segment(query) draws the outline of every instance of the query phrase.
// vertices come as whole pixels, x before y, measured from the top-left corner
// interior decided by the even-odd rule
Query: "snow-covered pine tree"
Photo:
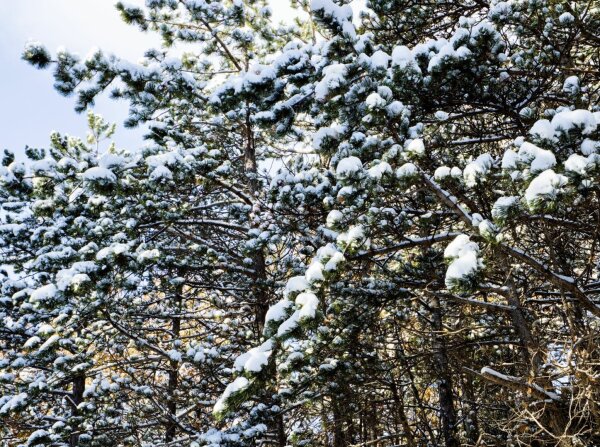
[[[432,445],[598,445],[598,230],[598,111],[600,11],[593,1],[563,3],[546,0],[449,2],[369,1],[358,20],[347,2],[320,0],[295,2],[315,19],[303,29],[277,31],[259,2],[151,1],[145,9],[119,6],[127,21],[162,33],[166,48],[147,52],[146,63],[138,67],[98,53],[82,63],[65,52],[53,59],[41,46],[29,46],[25,58],[41,67],[54,63],[58,90],[79,95],[79,109],[89,106],[97,94],[117,82],[114,95],[131,101],[131,124],[149,122],[154,146],[120,160],[86,155],[68,181],[50,174],[42,191],[30,188],[26,172],[6,156],[2,173],[7,225],[1,227],[10,263],[29,269],[30,277],[3,280],[2,310],[7,329],[3,334],[1,413],[12,443],[30,437],[29,445],[93,444],[152,445]],[[91,288],[80,295],[58,292],[56,304],[31,303],[32,289],[58,284],[76,260],[52,257],[53,271],[37,266],[38,259],[66,245],[96,243],[94,250],[77,252],[77,262],[92,260],[97,273],[87,272]],[[23,344],[50,314],[67,306],[80,333],[53,320],[51,326],[63,336],[47,356],[31,355]],[[45,363],[54,376],[63,377],[63,401],[29,391],[30,377],[22,360]],[[49,364],[74,346],[84,349],[90,366]],[[168,46],[192,41],[203,53],[188,52],[180,61],[168,58]],[[30,241],[40,220],[65,240]],[[69,407],[80,370],[86,376],[83,404]],[[65,407],[69,419],[53,429],[44,418]],[[282,166],[277,174],[260,173],[260,161],[272,157]],[[58,205],[63,191],[77,191],[71,211]],[[71,238],[83,223],[89,226],[78,241]],[[81,213],[90,221],[77,222],[71,212]]]
[[[583,340],[597,339],[599,307],[594,301],[598,270],[597,238],[591,233],[598,206],[594,192],[597,161],[598,104],[597,37],[599,11],[589,1],[570,6],[548,2],[437,3],[371,2],[362,22],[369,33],[356,33],[350,8],[325,0],[311,3],[326,40],[317,48],[317,77],[312,83],[314,105],[300,108],[311,111],[314,147],[321,157],[321,178],[335,174],[334,188],[321,189],[335,243],[322,245],[302,278],[290,279],[285,298],[270,311],[273,325],[267,333],[279,348],[271,359],[279,367],[283,396],[293,411],[288,424],[296,426],[295,441],[338,445],[393,440],[410,445],[448,445],[557,443],[571,445],[597,442],[597,412],[590,405],[599,391],[588,388],[594,376],[587,362],[598,353]]]
[[[144,9],[117,5],[126,20],[146,30],[160,31],[165,43],[163,50],[149,50],[143,63],[134,65],[97,51],[83,61],[65,51],[53,57],[39,44],[29,44],[23,57],[40,68],[53,64],[57,90],[65,94],[77,93],[79,111],[91,106],[96,95],[110,88],[114,97],[129,100],[132,109],[127,124],[149,123],[152,144],[143,151],[126,155],[97,154],[83,163],[77,160],[68,186],[60,176],[52,188],[76,190],[74,200],[93,212],[86,225],[98,224],[76,241],[90,249],[76,258],[90,258],[102,275],[92,279],[94,290],[82,290],[85,300],[95,298],[94,335],[96,354],[89,352],[94,368],[83,373],[86,386],[83,396],[92,416],[76,427],[68,426],[72,444],[144,443],[150,445],[182,443],[205,439],[227,443],[244,443],[246,438],[265,437],[284,442],[280,418],[274,417],[269,390],[255,390],[260,405],[242,411],[249,416],[232,426],[229,418],[219,424],[226,429],[221,435],[211,409],[230,377],[232,360],[260,340],[264,318],[278,276],[281,247],[271,244],[273,227],[271,212],[265,207],[264,169],[277,150],[270,135],[260,131],[259,123],[285,119],[286,109],[277,114],[264,110],[280,96],[285,85],[277,81],[276,72],[298,63],[292,54],[274,62],[275,68],[265,65],[296,31],[270,27],[268,20],[270,13],[264,2],[152,2]],[[46,432],[34,434],[31,442],[60,444],[65,438],[43,419],[42,411],[32,412],[32,417]],[[124,407],[117,410],[100,406],[111,399]],[[54,288],[57,278],[45,275],[41,281]],[[4,394],[8,403],[17,394],[11,389]],[[21,418],[6,405],[7,418]],[[185,51],[182,57],[169,57],[169,51]],[[7,290],[6,301],[13,307],[12,290]],[[49,211],[56,211],[52,197],[46,204]],[[50,214],[50,222],[60,222],[59,216]],[[7,228],[8,244],[16,244]],[[70,258],[60,271],[72,268]],[[69,230],[83,221],[65,224]],[[28,197],[31,204],[37,199],[30,193]],[[94,239],[96,231],[102,236],[101,241]],[[33,216],[32,227],[40,216]],[[34,269],[30,274],[45,274]],[[26,300],[30,291],[21,294]]]

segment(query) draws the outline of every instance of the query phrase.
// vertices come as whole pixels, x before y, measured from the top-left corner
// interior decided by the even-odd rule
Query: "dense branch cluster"
[[[53,55],[37,42],[28,44],[22,57],[34,66],[53,69],[56,90],[77,97],[76,110],[88,112],[88,139],[52,134],[47,149],[26,148],[26,159],[5,150],[0,173],[0,444],[10,446],[516,446],[600,446],[600,5],[595,1],[516,0],[456,1],[370,0],[361,9],[339,0],[296,0],[290,5],[296,21],[277,25],[265,0],[146,0],[146,8],[117,4],[125,22],[163,37],[162,48],[149,50],[137,64],[97,50],[83,59],[64,50]],[[97,96],[106,92],[130,105],[127,125],[148,127],[146,146],[124,150],[109,143],[114,127],[89,110]]]

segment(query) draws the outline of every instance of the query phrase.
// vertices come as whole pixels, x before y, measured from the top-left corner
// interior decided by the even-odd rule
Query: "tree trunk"
[[[449,366],[446,345],[442,331],[443,331],[442,313],[440,307],[439,301],[436,297],[432,297],[432,315],[433,337],[434,364],[436,368],[438,377],[438,387],[440,410],[441,431],[444,439],[444,443],[446,447],[459,447],[460,444],[456,436],[456,430],[457,420],[452,389],[453,389],[452,378]]]

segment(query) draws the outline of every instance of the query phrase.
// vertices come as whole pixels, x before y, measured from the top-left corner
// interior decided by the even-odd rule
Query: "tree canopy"
[[[0,321],[0,440],[8,446],[467,446],[590,446],[600,444],[600,7],[594,0],[564,2],[552,0],[464,1],[367,0],[364,8],[333,0],[292,0],[288,23],[276,23],[266,0],[147,0],[144,8],[117,3],[117,10],[128,24],[161,36],[163,44],[135,64],[98,50],[83,59],[65,50],[52,55],[41,43],[28,43],[22,57],[35,67],[53,70],[56,91],[76,97],[75,110],[88,113],[88,138],[52,134],[47,148],[26,148],[26,162],[5,150],[0,169]],[[130,111],[125,126],[147,126],[147,143],[141,148],[118,148],[111,140],[115,127],[90,109],[102,93],[127,102]]]

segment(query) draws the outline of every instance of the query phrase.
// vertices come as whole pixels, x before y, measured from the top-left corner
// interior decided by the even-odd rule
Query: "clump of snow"
[[[92,167],[84,172],[83,175],[84,180],[91,182],[107,183],[110,184],[115,183],[117,179],[114,173],[108,169],[101,167]]]
[[[277,331],[277,336],[282,337],[295,329],[298,325],[300,317],[300,311],[296,310],[291,316],[280,325]]]
[[[308,319],[314,319],[319,302],[317,297],[315,294],[308,292],[303,292],[297,296],[296,300],[296,304],[301,306],[299,314],[299,320]]]
[[[31,293],[30,297],[30,301],[33,303],[46,301],[55,297],[58,291],[57,287],[53,284],[49,284],[38,288]]]
[[[396,66],[403,69],[409,66],[418,69],[418,67],[415,62],[414,56],[410,49],[406,46],[395,46],[392,52],[392,66]]]
[[[563,85],[563,92],[573,95],[573,94],[577,94],[580,90],[579,78],[576,76],[569,76],[565,81]]]
[[[517,206],[519,202],[519,198],[516,196],[511,196],[507,197],[501,197],[497,199],[493,206],[491,211],[492,217],[496,220],[502,220],[506,216],[510,209]]]
[[[538,175],[529,185],[525,193],[525,198],[530,208],[535,208],[540,200],[554,200],[561,191],[562,187],[568,183],[568,178],[563,175],[555,173],[553,170],[549,169]]]
[[[452,260],[447,269],[445,281],[447,287],[452,288],[473,278],[481,267],[483,263],[478,259],[479,247],[475,242],[471,242],[469,237],[463,234],[458,236],[449,244],[444,253],[444,258]]]
[[[328,228],[330,228],[335,227],[337,223],[341,221],[343,218],[343,213],[338,210],[333,210],[328,213],[326,220],[326,224]]]
[[[315,98],[320,101],[325,100],[331,90],[338,88],[344,84],[346,80],[347,69],[345,65],[337,63],[328,66],[323,69],[323,77],[315,86]]]
[[[322,263],[318,261],[314,260],[307,269],[305,273],[305,277],[308,282],[311,283],[318,281],[323,281],[324,279],[323,271],[324,267]]]
[[[445,121],[449,118],[449,114],[447,112],[443,111],[436,111],[434,115],[437,120],[440,121]]]
[[[597,154],[592,154],[587,157],[582,156],[578,154],[573,154],[565,161],[564,166],[566,171],[572,172],[576,173],[580,175],[585,175],[589,170],[593,169],[600,160]]]
[[[362,241],[365,237],[364,230],[361,225],[357,226],[351,227],[348,231],[341,234],[337,237],[337,241],[340,246],[346,247],[350,247],[356,245]]]
[[[587,110],[577,109],[579,110],[567,111],[563,111],[556,114],[552,119],[551,123],[555,130],[556,135],[560,130],[569,131],[575,128],[580,128],[584,135],[588,134],[596,130],[597,124],[594,114]]]
[[[434,179],[437,180],[441,180],[451,175],[451,170],[449,167],[445,166],[441,166],[436,169],[434,173]]]
[[[415,155],[423,155],[425,152],[425,148],[423,140],[419,138],[411,140],[407,145],[406,148],[407,153]]]
[[[368,170],[368,175],[372,178],[380,180],[385,174],[390,174],[392,173],[392,169],[388,162],[380,162],[379,163],[369,169]]]
[[[370,59],[371,63],[372,66],[378,68],[387,68],[391,58],[387,53],[381,50],[378,50],[372,55]]]
[[[103,260],[107,258],[115,256],[129,252],[129,245],[121,243],[116,243],[104,248],[99,251],[96,255],[96,260]]]
[[[265,325],[272,321],[277,322],[282,320],[286,317],[288,309],[293,305],[292,301],[287,299],[283,299],[271,306],[268,310],[265,317]]]
[[[272,340],[268,340],[257,347],[251,349],[247,352],[237,357],[234,363],[234,368],[239,371],[244,371],[254,373],[260,372],[264,366],[268,364],[268,360],[272,352],[273,346]]]
[[[304,276],[296,276],[288,279],[284,291],[284,296],[288,296],[293,293],[300,292],[305,290],[309,287],[309,283]]]
[[[518,153],[518,160],[525,163],[530,163],[530,168],[532,172],[540,172],[551,168],[556,165],[556,159],[554,155],[551,151],[542,149],[528,142],[524,142],[520,147]]]
[[[600,151],[600,142],[589,139],[585,139],[582,143],[580,149],[583,155],[590,155],[594,153],[596,153]]]
[[[417,167],[412,163],[406,163],[396,170],[396,177],[402,179],[400,178],[410,177],[415,175],[419,172],[418,171]]]
[[[532,135],[534,135],[541,139],[554,140],[555,129],[549,120],[543,119],[535,122],[529,132]]]
[[[173,179],[173,175],[171,171],[167,167],[163,165],[159,165],[150,173],[149,178],[152,181],[167,180],[171,180]]]
[[[365,103],[369,109],[373,110],[376,109],[380,109],[386,106],[387,103],[385,99],[381,97],[379,93],[375,92],[373,92],[366,98]]]
[[[218,399],[213,408],[213,412],[216,414],[222,413],[226,408],[226,402],[232,395],[245,389],[251,384],[245,377],[238,377],[231,383],[226,387],[223,393],[219,399]]]
[[[326,17],[330,18],[338,24],[342,30],[343,34],[352,39],[356,39],[356,31],[352,21],[353,12],[351,7],[348,5],[339,6],[331,0],[311,0],[311,11],[315,12],[320,11]]]
[[[336,175],[339,177],[346,177],[355,173],[362,170],[363,165],[360,159],[354,156],[350,156],[342,159],[338,163],[336,170]]]
[[[479,156],[473,161],[466,166],[463,171],[463,177],[467,186],[470,187],[477,185],[477,182],[485,177],[491,168],[493,164],[493,159],[490,154],[485,153]]]
[[[4,403],[0,409],[0,414],[6,414],[10,412],[21,408],[25,406],[28,395],[25,393],[21,393],[10,397],[10,399]]]
[[[564,25],[570,24],[574,22],[575,20],[575,18],[571,13],[567,12],[563,12],[559,17],[559,22]]]
[[[313,138],[313,146],[315,150],[320,150],[325,139],[326,138],[337,139],[343,131],[345,129],[339,125],[333,125],[329,127],[321,127],[314,133]]]

